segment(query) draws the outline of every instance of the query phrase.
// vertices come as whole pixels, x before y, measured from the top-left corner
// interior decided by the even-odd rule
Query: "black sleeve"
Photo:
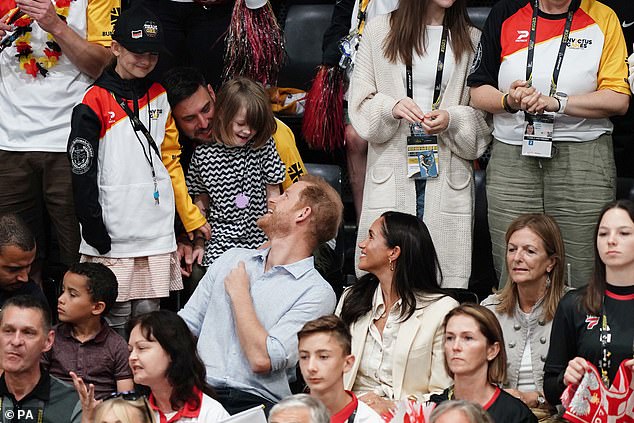
[[[482,34],[476,52],[471,71],[467,79],[467,85],[471,87],[475,87],[483,85],[490,85],[497,88],[498,84],[498,75],[500,66],[501,48],[501,40],[500,42],[502,24],[508,15],[507,5],[508,1],[500,1],[494,6],[488,16],[483,28]]]
[[[552,325],[549,349],[544,367],[544,381],[543,385],[545,398],[547,399],[548,403],[554,406],[561,402],[560,398],[565,388],[563,381],[563,377],[569,361],[573,358],[577,356],[577,332],[575,326],[575,314],[579,313],[577,302],[581,301],[581,297],[577,291],[571,291],[564,296],[560,302],[553,320]]]
[[[93,110],[85,104],[78,104],[73,110],[71,121],[71,131],[67,147],[68,157],[71,163],[73,192],[76,214],[81,225],[83,239],[102,254],[109,252],[111,248],[111,240],[103,220],[101,207],[99,203],[99,194],[97,181],[98,167],[98,153],[101,122]]]
[[[350,32],[351,19],[355,3],[355,0],[337,0],[334,7],[330,25],[324,34],[322,48],[322,63],[327,65],[334,66],[338,64],[341,57],[341,52],[339,48],[339,41]]]

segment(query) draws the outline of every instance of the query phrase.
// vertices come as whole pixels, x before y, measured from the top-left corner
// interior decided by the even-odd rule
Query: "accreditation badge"
[[[535,115],[526,113],[525,117],[524,132],[522,146],[522,155],[531,157],[552,158],[552,149],[554,125],[554,114],[539,114]]]
[[[407,137],[407,169],[408,177],[418,179],[434,178],[438,176],[439,170],[439,161],[438,140],[436,135],[429,135],[424,133],[420,124],[411,124],[411,135]]]

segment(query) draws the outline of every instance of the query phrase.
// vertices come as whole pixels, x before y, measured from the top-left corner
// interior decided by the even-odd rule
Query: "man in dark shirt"
[[[5,371],[0,378],[0,412],[4,421],[11,421],[17,423],[30,422],[57,423],[79,423],[81,419],[81,406],[78,395],[71,386],[50,375],[40,367],[40,358],[42,353],[50,349],[55,338],[51,326],[50,310],[46,304],[31,296],[23,296],[15,296],[7,300],[0,316],[0,367]]]
[[[45,297],[39,285],[29,279],[29,272],[36,255],[36,249],[35,240],[31,232],[23,221],[14,214],[0,215],[0,310],[7,299],[17,295],[31,295],[45,302]]]

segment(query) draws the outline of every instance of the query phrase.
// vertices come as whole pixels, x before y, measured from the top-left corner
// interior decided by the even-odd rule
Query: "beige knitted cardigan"
[[[362,211],[358,231],[358,242],[366,237],[370,225],[385,211],[394,210],[412,214],[416,213],[415,182],[406,175],[406,138],[409,134],[408,121],[394,119],[392,109],[398,101],[406,96],[402,73],[403,64],[392,64],[383,55],[383,44],[390,28],[389,15],[382,15],[370,21],[364,31],[351,80],[349,103],[350,120],[359,135],[368,141],[368,152]],[[469,89],[466,85],[466,79],[474,54],[470,52],[457,62],[441,100],[440,109],[448,110],[450,117],[449,127],[439,136],[439,177],[428,179],[426,184],[424,220],[429,229],[437,251],[443,276],[443,287],[467,288],[471,270],[474,194],[473,171],[472,161],[482,154],[491,140],[490,129],[484,113],[469,106]],[[473,27],[471,34],[473,45],[477,46],[481,32]],[[359,250],[357,245],[355,260],[358,265]]]

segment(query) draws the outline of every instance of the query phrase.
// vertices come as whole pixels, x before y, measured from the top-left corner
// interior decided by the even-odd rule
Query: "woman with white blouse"
[[[425,224],[415,216],[397,212],[386,212],[373,223],[365,240],[360,243],[361,255],[358,269],[368,272],[344,292],[337,311],[345,323],[350,326],[352,337],[352,353],[356,358],[353,368],[344,375],[345,388],[353,391],[359,398],[380,414],[392,408],[397,400],[408,398],[422,399],[425,394],[441,391],[452,383],[444,364],[442,325],[444,316],[459,304],[439,288],[439,266],[433,242]]]

